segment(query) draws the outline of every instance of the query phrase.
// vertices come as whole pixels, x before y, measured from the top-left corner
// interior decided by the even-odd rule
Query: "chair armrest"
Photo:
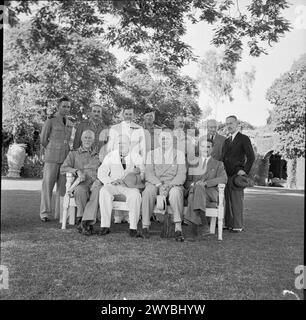
[[[72,194],[72,193],[76,187],[81,181],[81,180],[78,176],[76,179],[73,173],[66,173],[66,193],[68,193]]]
[[[69,189],[73,183],[75,179],[75,177],[73,173],[67,172],[66,175],[66,191],[69,190]]]

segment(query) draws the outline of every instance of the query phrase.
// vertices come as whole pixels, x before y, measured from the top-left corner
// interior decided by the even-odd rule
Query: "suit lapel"
[[[212,158],[210,158],[207,163],[206,166],[206,170],[202,177],[203,179],[207,179],[207,178],[212,167],[211,168],[212,164]]]
[[[176,154],[177,153],[173,152],[173,163],[167,164],[162,164],[162,167],[161,174],[159,175],[163,175],[169,168],[170,167],[176,162]],[[162,150],[160,147],[159,159],[161,159],[158,161],[162,161]],[[165,159],[166,161],[169,159]]]
[[[234,138],[232,142],[231,140],[231,145],[235,145],[239,140],[240,136],[240,132],[238,132]]]

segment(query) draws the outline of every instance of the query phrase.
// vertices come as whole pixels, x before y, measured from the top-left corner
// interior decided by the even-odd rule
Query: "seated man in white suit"
[[[114,195],[123,194],[126,198],[127,205],[129,209],[129,232],[131,237],[136,237],[137,233],[137,225],[139,220],[141,203],[141,195],[138,188],[127,187],[123,180],[129,172],[139,173],[142,181],[144,178],[144,162],[139,153],[130,149],[130,142],[128,136],[120,136],[116,149],[107,154],[98,170],[98,177],[104,185],[101,189],[99,199],[101,215],[101,228],[98,233],[100,235],[107,235],[110,231],[111,217]]]

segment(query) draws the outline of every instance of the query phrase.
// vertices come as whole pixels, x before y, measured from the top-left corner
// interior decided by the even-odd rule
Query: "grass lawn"
[[[294,270],[296,266],[303,264],[304,193],[300,191],[290,191],[281,189],[255,188],[247,190],[245,197],[245,232],[238,235],[224,231],[224,240],[218,243],[216,235],[198,243],[177,243],[172,239],[163,240],[159,236],[160,223],[153,224],[151,240],[129,238],[126,224],[112,226],[112,233],[103,237],[94,236],[86,237],[79,234],[70,226],[65,230],[61,230],[58,221],[43,224],[39,219],[40,192],[36,190],[25,190],[21,187],[1,190],[1,264],[9,267],[9,289],[0,291],[0,299],[177,299],[291,299],[282,295],[283,289],[292,290],[302,299],[302,291],[295,288],[294,283],[296,276]],[[190,232],[186,226],[185,232]]]

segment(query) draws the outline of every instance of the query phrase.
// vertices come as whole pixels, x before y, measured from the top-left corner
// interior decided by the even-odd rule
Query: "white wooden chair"
[[[218,186],[219,192],[218,207],[216,208],[207,208],[206,211],[206,217],[210,217],[211,218],[210,227],[210,232],[211,234],[215,234],[216,224],[217,218],[218,220],[218,240],[222,241],[223,237],[223,230],[224,208],[224,194],[225,184],[219,184]],[[113,201],[113,209],[121,211],[128,211],[128,209],[127,205],[125,201]],[[162,211],[157,209],[155,205],[154,212],[156,214],[162,214]],[[172,214],[173,212],[171,206],[168,206],[167,210],[168,214]],[[188,207],[184,207],[184,213],[186,212],[187,208]]]
[[[77,186],[79,182],[73,175],[72,173],[66,173],[66,193],[64,198],[62,202],[63,209],[61,213],[60,221],[62,224],[62,229],[66,229],[67,218],[69,217],[69,224],[74,226],[75,222],[76,210],[76,206],[74,198],[69,196],[68,192],[73,190]],[[219,191],[218,208],[206,208],[206,217],[211,217],[210,228],[210,233],[215,234],[216,225],[216,221],[218,221],[218,240],[222,240],[223,229],[224,209],[224,192],[225,184],[219,184],[218,187]],[[113,200],[113,211],[124,211],[125,213],[129,211],[126,203],[123,199],[125,198],[122,196],[121,200]],[[162,214],[162,211],[157,209],[155,205],[154,212],[156,214]],[[168,215],[173,213],[171,206],[168,206],[167,209]],[[184,214],[186,211],[188,207],[184,207]]]
[[[73,191],[74,188],[79,184],[80,180],[76,179],[72,173],[66,173],[66,193],[63,199],[62,208],[63,208],[61,213],[62,213],[60,217],[60,223],[62,223],[62,229],[66,229],[67,218],[69,217],[69,222],[70,226],[75,224],[76,210],[76,204],[74,198],[69,195],[69,191]]]
[[[62,225],[62,229],[66,229],[67,220],[69,217],[69,225],[73,225],[75,224],[76,216],[76,205],[74,197],[69,195],[69,192],[72,192],[77,185],[81,182],[77,179],[75,177],[72,173],[66,173],[66,193],[64,197],[61,197],[60,202],[60,208],[61,206],[60,215],[60,222]],[[121,209],[119,213],[123,215],[123,217],[120,215],[119,219],[124,217],[127,222],[128,218],[128,210],[124,209],[126,206],[125,204],[125,207]],[[116,203],[122,204],[121,203],[123,202],[119,200],[120,201],[114,201],[116,208]],[[116,212],[116,210],[117,209],[113,208],[113,217]]]

